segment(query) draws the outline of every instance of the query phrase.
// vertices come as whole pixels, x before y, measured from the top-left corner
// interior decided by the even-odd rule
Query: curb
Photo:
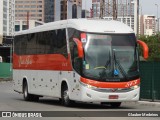
[[[138,101],[137,103],[141,105],[148,106],[156,107],[160,107],[160,102],[156,102],[144,101]]]
[[[12,79],[10,78],[0,78],[0,82],[5,81],[12,81]]]

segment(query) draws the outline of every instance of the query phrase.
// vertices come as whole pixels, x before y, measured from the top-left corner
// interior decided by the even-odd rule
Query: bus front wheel
[[[68,87],[65,83],[63,86],[62,84],[62,89],[61,93],[62,91],[61,96],[61,101],[64,106],[71,106],[73,103],[73,101],[69,99],[69,92]]]
[[[28,91],[28,86],[27,82],[24,82],[23,87],[23,96],[25,101],[38,101],[39,99],[39,97],[35,95],[29,94]]]

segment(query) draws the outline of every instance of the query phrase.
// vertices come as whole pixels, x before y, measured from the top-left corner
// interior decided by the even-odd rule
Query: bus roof
[[[43,25],[38,26],[28,30],[24,30],[16,33],[15,35],[27,34],[32,33],[45,31],[57,29],[68,28],[74,28],[81,31],[95,33],[120,33],[118,34],[125,33],[134,33],[134,32],[130,27],[125,24],[121,22],[112,20],[113,21],[109,21],[101,19],[67,19],[69,20],[64,20],[53,22],[47,23]]]

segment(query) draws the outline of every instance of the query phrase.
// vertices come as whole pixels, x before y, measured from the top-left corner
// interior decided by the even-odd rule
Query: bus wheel
[[[23,87],[23,96],[25,101],[30,101],[32,97],[31,98],[31,94],[28,93],[28,86],[27,82],[24,82]]]
[[[122,102],[112,102],[114,103],[110,103],[111,107],[116,108],[120,107],[121,103]]]
[[[35,95],[29,94],[28,91],[28,86],[27,82],[24,82],[23,89],[23,96],[25,101],[38,101],[39,99],[39,97]]]
[[[66,85],[62,86],[61,101],[64,106],[71,106],[73,102],[73,101],[69,99],[69,95],[68,86],[65,84]]]

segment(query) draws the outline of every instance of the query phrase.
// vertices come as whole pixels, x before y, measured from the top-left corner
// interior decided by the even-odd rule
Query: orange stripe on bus
[[[72,71],[72,67],[70,58],[70,54],[69,53],[67,58],[62,55],[58,54],[54,54],[40,55],[19,55],[13,54],[13,67],[14,69],[18,69],[35,70],[57,70],[68,71]]]
[[[141,84],[140,83],[140,79],[133,80],[126,82],[101,82],[93,80],[87,79],[82,77],[81,76],[80,81],[86,84],[100,88],[129,88],[133,86]]]

